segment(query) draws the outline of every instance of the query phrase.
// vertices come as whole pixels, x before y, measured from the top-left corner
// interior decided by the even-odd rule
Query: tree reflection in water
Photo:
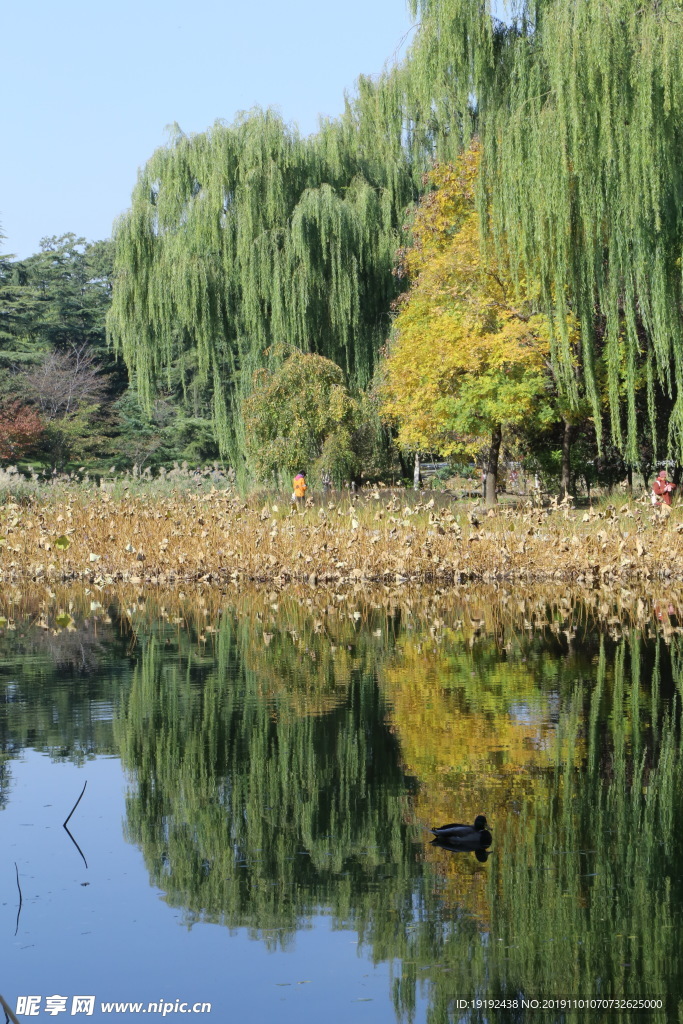
[[[463,601],[435,619],[359,601],[357,615],[293,603],[244,600],[215,614],[172,614],[144,601],[136,610],[135,645],[110,650],[108,698],[117,709],[107,743],[119,751],[130,777],[127,837],[141,848],[152,880],[172,905],[184,908],[186,924],[202,919],[242,928],[272,948],[285,948],[315,914],[329,914],[337,926],[353,929],[376,962],[389,961],[397,1016],[411,1019],[419,990],[429,993],[429,1022],[452,1021],[458,999],[627,994],[667,998],[671,1009],[683,995],[676,943],[683,902],[679,845],[683,786],[678,693],[683,675],[683,645],[675,625],[655,635],[647,623],[626,618],[597,625],[585,609],[573,608],[571,622],[521,602],[517,613],[504,615],[490,606],[484,615]],[[37,737],[56,751],[98,744],[92,725],[93,680],[69,683],[70,708],[45,669],[41,686],[29,676],[8,695],[0,721],[5,758]],[[486,861],[433,846],[425,826],[449,820],[469,820],[485,812],[494,836]],[[470,1020],[491,1019],[484,1010],[471,1012]]]

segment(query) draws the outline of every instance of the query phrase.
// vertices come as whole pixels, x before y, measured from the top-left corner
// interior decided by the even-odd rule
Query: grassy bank
[[[383,584],[425,583],[443,585],[472,582],[576,582],[580,584],[620,580],[683,579],[683,517],[680,511],[656,511],[644,500],[605,505],[585,511],[554,505],[544,508],[506,506],[490,512],[473,503],[453,502],[445,497],[410,501],[405,493],[375,492],[296,510],[278,500],[244,500],[227,491],[114,497],[106,491],[89,490],[45,499],[42,495],[0,506],[0,578],[4,580],[82,581],[92,583],[157,583],[174,585],[202,581],[214,584],[236,583]]]

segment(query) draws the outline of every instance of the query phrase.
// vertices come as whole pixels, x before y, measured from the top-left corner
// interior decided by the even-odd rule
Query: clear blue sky
[[[0,20],[4,93],[0,123],[2,158],[0,165],[0,224],[6,237],[0,251],[24,257],[38,250],[41,237],[73,232],[92,240],[110,236],[113,220],[127,207],[138,169],[166,138],[166,126],[176,121],[185,132],[201,131],[220,118],[231,121],[236,113],[256,105],[273,106],[307,133],[315,130],[319,114],[335,116],[342,110],[344,89],[351,90],[358,73],[375,74],[394,53],[410,27],[405,0],[346,0],[342,5],[326,0],[261,0],[260,4],[225,0],[113,0],[18,0],[4,5]]]

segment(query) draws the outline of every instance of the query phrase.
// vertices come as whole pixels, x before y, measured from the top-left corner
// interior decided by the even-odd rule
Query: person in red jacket
[[[653,494],[652,500],[653,504],[665,504],[671,507],[672,501],[672,493],[677,485],[667,481],[667,474],[665,470],[661,470],[654,482],[652,490]]]

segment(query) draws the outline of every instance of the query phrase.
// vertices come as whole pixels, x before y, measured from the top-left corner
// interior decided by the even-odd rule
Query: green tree
[[[67,350],[85,345],[104,351],[106,343],[105,334],[105,317],[111,298],[113,259],[113,247],[111,241],[102,241],[88,245],[84,238],[69,234],[41,239],[41,251],[22,262],[26,285],[31,288],[35,297],[37,313],[31,325],[31,333],[41,344],[54,350]]]
[[[223,452],[242,453],[245,442],[234,422],[236,409],[251,387],[254,370],[267,364],[266,351],[282,340],[335,361],[360,386],[370,381],[379,348],[384,341],[389,306],[401,287],[392,274],[394,253],[401,240],[405,209],[417,195],[412,167],[401,142],[400,125],[383,131],[377,110],[374,122],[360,122],[351,104],[339,122],[325,122],[317,134],[304,139],[272,112],[255,112],[228,126],[218,123],[208,132],[188,137],[178,131],[170,145],[157,151],[143,170],[132,197],[132,207],[116,228],[116,267],[113,303],[108,322],[110,334],[137,380],[142,403],[150,410],[156,389],[186,352],[195,354],[197,377],[210,390],[216,433]]]
[[[40,252],[20,262],[7,257],[0,260],[0,393],[33,404],[47,428],[43,436],[42,457],[55,467],[63,468],[70,460],[91,461],[102,459],[114,428],[109,402],[124,391],[128,381],[125,366],[108,351],[105,330],[105,316],[111,300],[113,260],[113,244],[108,240],[90,244],[70,233],[63,236],[42,239]]]
[[[252,392],[243,405],[244,427],[247,451],[257,476],[267,481],[282,472],[289,474],[313,467],[318,471],[326,471],[339,482],[356,472],[357,462],[353,446],[354,434],[359,408],[347,389],[342,369],[330,360],[318,355],[291,350],[280,366],[272,370],[260,369],[255,372]]]
[[[509,6],[510,24],[497,23],[482,0],[412,0],[413,11],[423,19],[404,71],[413,84],[406,109],[413,121],[430,115],[446,126],[451,109],[469,110],[483,141],[481,207],[490,211],[490,235],[517,279],[539,281],[546,314],[553,320],[552,355],[556,373],[572,405],[580,401],[582,388],[591,403],[599,441],[602,435],[600,364],[605,367],[611,438],[632,465],[638,464],[638,378],[642,378],[649,398],[644,410],[656,448],[655,408],[657,387],[674,398],[668,427],[669,447],[677,454],[683,453],[683,287],[680,271],[680,240],[683,229],[683,185],[680,173],[680,153],[683,142],[683,11],[679,0],[517,0]],[[575,374],[575,351],[567,325],[571,316],[579,322],[581,374]]]
[[[32,362],[39,358],[34,341],[32,326],[38,319],[37,298],[34,291],[28,284],[28,273],[24,263],[8,255],[0,258],[0,388],[6,392],[5,381],[11,367]]]
[[[210,419],[190,415],[190,410],[184,408],[174,395],[160,395],[155,401],[150,415],[142,407],[135,388],[131,387],[115,402],[116,432],[109,445],[112,460],[121,468],[156,469],[177,462],[186,462],[194,466],[218,459],[218,451],[213,434]]]

